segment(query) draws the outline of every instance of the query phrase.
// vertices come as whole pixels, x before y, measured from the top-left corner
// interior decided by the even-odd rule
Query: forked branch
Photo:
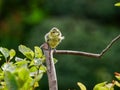
[[[99,58],[105,54],[116,41],[120,39],[120,35],[119,35],[113,39],[107,46],[106,48],[102,50],[102,52],[98,54],[85,52],[79,51],[65,50],[57,50],[53,53],[60,54],[65,54],[78,55],[90,57],[97,58]]]
[[[50,48],[48,44],[46,43],[45,43],[40,47],[42,48],[46,58],[47,72],[49,84],[49,90],[58,90],[57,81],[56,72],[53,60],[53,50],[51,49]],[[54,53],[59,54],[65,54],[78,55],[90,57],[99,58],[105,54],[115,42],[119,39],[120,39],[120,35],[119,35],[113,39],[107,46],[104,50],[101,50],[103,51],[99,54],[90,53],[86,52],[79,51],[65,50],[55,50]]]

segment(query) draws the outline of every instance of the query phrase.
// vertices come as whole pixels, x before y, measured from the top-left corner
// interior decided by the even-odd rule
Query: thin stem
[[[119,35],[113,39],[107,46],[100,54],[100,58],[106,51],[107,53],[108,49],[110,49],[110,48],[116,41],[120,39],[120,35]]]
[[[97,54],[91,53],[79,51],[66,50],[57,50],[53,53],[60,54],[65,54],[78,55],[90,57],[97,58],[101,55]]]
[[[95,58],[99,58],[105,54],[116,41],[120,39],[120,35],[119,35],[113,39],[107,46],[104,50],[101,50],[103,51],[99,54],[91,53],[79,51],[65,50],[57,50],[53,53],[60,54],[65,54],[78,55],[90,57]]]

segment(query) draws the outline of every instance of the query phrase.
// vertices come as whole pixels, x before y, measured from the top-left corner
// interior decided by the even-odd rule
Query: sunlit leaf
[[[113,86],[115,85],[111,83],[106,84],[108,83],[106,82],[101,82],[103,83],[96,84],[94,88],[92,89],[95,90],[114,90]]]
[[[5,79],[6,85],[8,89],[9,90],[19,90],[16,78],[15,79],[15,75],[8,71],[5,71]]]
[[[24,59],[17,57],[15,57],[15,61],[20,61],[24,60]]]
[[[0,67],[0,76],[1,74],[2,73],[3,73],[2,69]]]
[[[34,60],[33,60],[31,61],[30,62],[29,67],[34,66]]]
[[[33,85],[34,87],[38,87],[39,86],[38,81],[40,81],[41,77],[42,79],[43,73],[39,73],[41,74],[36,75],[34,80],[33,81]]]
[[[0,67],[0,81],[4,79],[4,73],[1,69]]]
[[[36,75],[35,80],[36,83],[38,81],[42,78],[43,74],[43,73],[39,73],[41,74]]]
[[[79,86],[80,90],[86,90],[85,84],[84,86],[82,83],[78,82],[77,85]]]
[[[34,87],[38,87],[39,85],[38,81],[37,83],[36,81],[34,84]]]
[[[6,60],[7,60],[7,59],[9,55],[9,50],[6,48],[0,47],[0,52],[2,53]]]
[[[5,77],[0,75],[0,81],[4,79],[4,78]]]
[[[53,58],[54,62],[55,65],[58,61],[56,58]]]
[[[114,90],[114,84],[113,83],[109,83],[104,86],[108,88],[108,90]]]
[[[104,85],[105,86],[107,82],[101,82],[103,83],[96,84],[94,88],[92,89],[95,90],[106,90],[108,89],[104,89]]]
[[[36,72],[38,69],[37,70],[36,66],[32,66],[30,69],[30,72]]]
[[[35,58],[34,61],[34,65],[39,66],[43,63],[42,62],[40,58]]]
[[[116,6],[120,6],[120,2],[119,2],[114,5]]]
[[[114,82],[116,86],[120,87],[120,83],[117,81]]]
[[[37,46],[34,47],[35,53],[35,58],[41,58],[43,56],[41,48]]]
[[[46,72],[47,70],[46,66],[42,65],[41,65],[39,70],[42,72]]]
[[[19,45],[19,51],[24,55],[31,60],[34,58],[34,52],[29,48],[23,45]]]
[[[19,79],[25,82],[26,82],[26,81],[30,76],[29,77],[30,73],[29,70],[26,68],[20,68],[18,74]]]
[[[18,67],[27,67],[27,66],[29,62],[30,61],[23,60],[21,61],[19,61],[15,63],[17,66]]]
[[[33,87],[32,82],[33,84],[33,79],[30,77],[28,77],[26,83],[25,82],[21,90],[33,90],[32,87]]]
[[[3,67],[1,67],[3,71],[5,71],[14,72],[16,68],[15,65],[14,66],[12,62],[10,63],[6,63],[3,65],[1,66]]]
[[[28,59],[33,60],[34,56],[34,55],[33,51],[29,51],[31,52],[25,52],[24,54]]]
[[[44,63],[46,59],[44,55],[43,55],[41,59],[42,63]]]
[[[12,59],[16,54],[16,53],[14,49],[12,49],[9,51],[10,59]]]

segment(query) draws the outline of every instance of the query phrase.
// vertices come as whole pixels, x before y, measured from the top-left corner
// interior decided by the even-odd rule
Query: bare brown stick
[[[110,47],[118,40],[120,39],[120,35],[119,35],[113,39],[104,50],[100,53],[100,57],[106,52],[107,52]]]
[[[119,35],[113,39],[107,46],[104,50],[101,50],[103,51],[99,54],[90,53],[86,52],[79,51],[65,50],[57,50],[53,53],[60,54],[65,54],[78,55],[90,57],[99,58],[105,54],[116,41],[120,39],[120,35]]]
[[[49,84],[49,90],[58,90],[57,81],[56,73],[54,64],[53,59],[53,50],[49,49],[49,45],[46,43],[44,43],[41,47],[43,50],[44,54],[46,58],[47,72]],[[99,58],[105,54],[115,42],[119,39],[120,39],[120,35],[119,35],[113,39],[107,46],[104,50],[101,50],[103,51],[99,54],[85,52],[79,51],[65,50],[58,50],[54,51],[54,53],[59,54],[65,54],[78,55],[90,57]]]
[[[99,57],[99,54],[90,53],[86,52],[78,51],[66,50],[57,50],[53,53],[60,54],[65,54],[78,55],[90,57],[96,58]]]
[[[44,54],[46,58],[47,71],[49,86],[49,90],[58,90],[57,80],[55,67],[54,64],[53,60],[54,62],[53,57],[53,50],[50,49],[47,43],[44,43],[41,48],[43,49]]]

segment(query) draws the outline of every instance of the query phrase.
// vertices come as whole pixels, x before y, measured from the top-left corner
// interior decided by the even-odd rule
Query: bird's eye
[[[54,31],[51,33],[56,33]]]

